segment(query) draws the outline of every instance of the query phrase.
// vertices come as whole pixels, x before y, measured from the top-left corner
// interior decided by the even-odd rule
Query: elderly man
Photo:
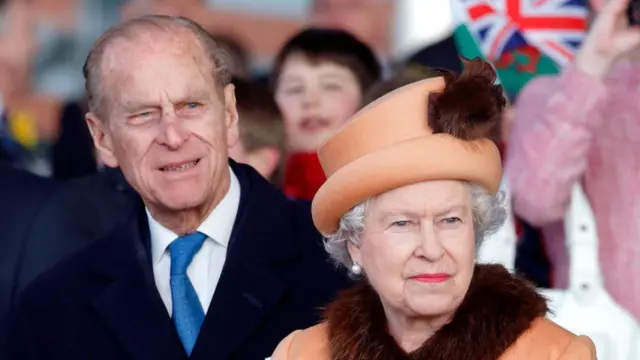
[[[8,359],[263,359],[269,356],[281,338],[294,329],[315,324],[321,307],[346,283],[323,254],[321,238],[313,227],[308,206],[287,199],[251,168],[228,161],[228,149],[238,141],[238,118],[233,87],[223,54],[205,30],[188,19],[161,16],[150,16],[131,20],[108,30],[94,45],[84,67],[90,110],[86,118],[100,156],[106,165],[119,168],[142,200],[126,221],[114,228],[110,233],[37,279],[24,293],[13,315]]]

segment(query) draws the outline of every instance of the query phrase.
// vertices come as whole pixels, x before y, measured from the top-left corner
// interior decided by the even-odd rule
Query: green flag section
[[[543,55],[535,48],[528,46],[524,46],[511,51],[502,55],[500,59],[488,59],[481,51],[476,38],[471,32],[467,26],[466,12],[463,4],[460,3],[461,0],[452,0],[453,7],[454,29],[453,36],[460,55],[466,58],[480,57],[493,63],[498,73],[499,78],[506,92],[511,95],[517,94],[528,81],[537,76],[545,74],[558,74],[559,68],[555,62],[548,57]]]

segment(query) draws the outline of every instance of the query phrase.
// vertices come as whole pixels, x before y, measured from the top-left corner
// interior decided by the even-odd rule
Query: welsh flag
[[[451,0],[454,20],[454,37],[460,55],[468,58],[481,57],[493,63],[497,70],[501,82],[507,92],[512,95],[517,94],[528,81],[537,75],[558,73],[561,67],[571,62],[585,35],[587,11],[584,5],[584,0]]]

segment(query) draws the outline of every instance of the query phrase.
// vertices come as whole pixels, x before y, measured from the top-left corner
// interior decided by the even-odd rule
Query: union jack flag
[[[585,35],[587,11],[584,5],[585,0],[463,0],[468,16],[468,28],[478,40],[480,48],[487,58],[494,61],[500,59],[502,55],[515,49],[528,45],[534,47],[560,65],[564,65],[571,61],[583,40]]]

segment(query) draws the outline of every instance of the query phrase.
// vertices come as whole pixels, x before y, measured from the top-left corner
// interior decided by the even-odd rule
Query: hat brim
[[[502,175],[501,159],[498,149],[492,141],[485,139],[473,141],[464,141],[444,133],[409,140],[384,148],[361,157],[339,169],[328,178],[315,195],[312,205],[312,213],[314,224],[321,233],[328,234],[336,231],[341,217],[360,202],[393,189],[420,182],[438,180],[460,180],[478,184],[493,195],[498,191]]]

